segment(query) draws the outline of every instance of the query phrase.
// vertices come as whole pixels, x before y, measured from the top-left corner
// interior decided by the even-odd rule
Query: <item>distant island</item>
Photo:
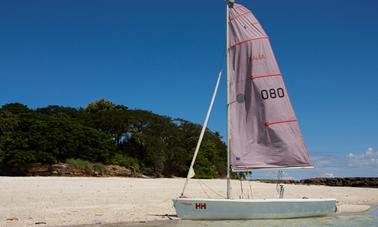
[[[253,181],[257,181],[267,183],[278,183],[291,184],[314,185],[339,186],[348,187],[363,187],[378,188],[378,177],[321,177],[317,178],[313,178],[298,180],[285,180],[263,179],[257,179]]]
[[[51,105],[46,107],[31,109],[20,103],[11,103],[4,105],[0,108],[0,175],[68,175],[79,176],[84,175],[99,176],[103,175],[118,176],[140,176],[145,175],[155,177],[182,177],[186,176],[200,132],[201,126],[182,119],[177,119],[156,114],[150,111],[135,109],[130,109],[126,106],[115,104],[108,100],[102,99],[93,102],[82,108],[76,108]],[[197,178],[214,178],[226,176],[226,146],[219,133],[207,129],[196,164],[195,169]]]

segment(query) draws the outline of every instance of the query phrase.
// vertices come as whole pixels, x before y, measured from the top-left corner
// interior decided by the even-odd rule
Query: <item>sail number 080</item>
[[[276,88],[278,89],[271,88],[273,89],[265,90],[266,89],[262,90],[261,91],[261,96],[263,100],[269,99],[269,98],[273,99],[279,97],[279,98],[283,98],[285,96],[284,89],[282,88]]]

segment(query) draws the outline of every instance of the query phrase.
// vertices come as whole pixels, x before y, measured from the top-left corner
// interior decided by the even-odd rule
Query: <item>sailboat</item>
[[[193,168],[207,124],[218,88],[222,73],[219,73],[217,81],[211,101],[181,195],[173,201],[178,217],[182,219],[200,219],[204,220],[213,219],[265,219],[309,217],[329,215],[336,212],[336,199],[329,199],[321,198],[317,199],[305,198],[294,199],[284,198],[281,186],[280,198],[264,199],[253,199],[231,198],[230,172],[245,172],[263,169],[282,170],[294,168],[312,168],[308,153],[280,71],[270,44],[268,36],[252,12],[241,4],[237,4],[232,0],[227,0],[226,14],[227,46],[227,127],[227,194],[225,199],[197,198],[191,198],[184,195],[189,179],[195,175]]]

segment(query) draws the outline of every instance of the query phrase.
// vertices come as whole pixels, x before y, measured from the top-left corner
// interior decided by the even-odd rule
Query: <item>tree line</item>
[[[199,135],[201,126],[182,119],[174,119],[170,117],[156,114],[150,111],[131,109],[123,105],[117,105],[108,100],[101,99],[91,103],[83,108],[76,108],[51,105],[43,108],[31,109],[20,103],[11,103],[1,106],[0,111],[0,175],[22,175],[22,169],[30,163],[44,163],[51,164],[65,162],[69,159],[77,159],[86,160],[94,163],[113,164],[124,166],[138,172],[152,176],[186,176]],[[226,176],[226,147],[220,135],[207,129],[202,144],[194,169],[198,178],[212,178]]]

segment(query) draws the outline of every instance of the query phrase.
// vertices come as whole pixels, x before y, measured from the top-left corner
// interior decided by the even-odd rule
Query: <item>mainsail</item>
[[[276,61],[267,35],[251,11],[239,4],[233,4],[229,10],[229,67],[229,112],[230,116],[229,129],[230,156],[231,168],[235,171],[243,171],[251,169],[272,168],[305,167],[311,166],[305,144],[280,71]]]

